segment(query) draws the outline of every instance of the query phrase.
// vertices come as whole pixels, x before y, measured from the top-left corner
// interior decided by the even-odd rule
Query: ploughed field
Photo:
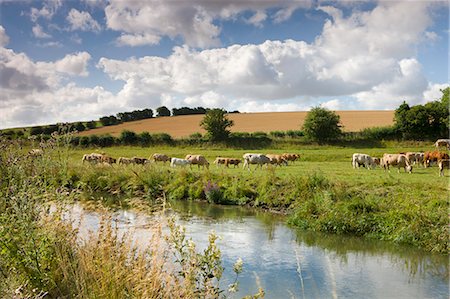
[[[205,131],[198,125],[205,115],[184,115],[186,116],[162,117],[122,123],[118,125],[103,127],[79,133],[82,136],[95,134],[97,135],[110,134],[117,137],[124,129],[138,133],[146,131],[152,133],[169,133],[173,138],[187,137],[195,132],[205,133]],[[300,130],[308,112],[269,112],[267,113],[243,113],[229,114],[228,117],[234,121],[234,126],[230,128],[232,132],[254,132],[259,131],[268,133],[274,131]],[[340,116],[344,131],[349,132],[356,132],[365,128],[385,126],[393,125],[394,111],[337,111],[336,113]]]

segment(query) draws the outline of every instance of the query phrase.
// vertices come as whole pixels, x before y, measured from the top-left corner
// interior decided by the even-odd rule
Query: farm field
[[[95,134],[99,135],[106,134],[117,136],[124,130],[129,130],[138,133],[146,131],[152,133],[169,133],[173,138],[187,137],[195,132],[205,133],[205,131],[198,125],[205,115],[183,115],[185,116],[165,117],[155,118],[123,123],[118,125],[103,127],[78,133],[82,136]],[[230,127],[232,132],[253,132],[260,131],[268,133],[271,131],[276,131],[299,130],[303,124],[307,112],[270,112],[266,113],[243,113],[229,114],[228,118],[234,121],[234,126]],[[349,132],[354,132],[359,131],[365,128],[385,126],[389,126],[393,124],[394,111],[335,111],[340,116],[344,131]]]

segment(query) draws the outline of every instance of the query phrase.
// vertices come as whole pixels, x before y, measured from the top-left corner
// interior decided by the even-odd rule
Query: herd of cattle
[[[412,173],[413,165],[428,167],[436,163],[439,167],[439,175],[442,176],[445,168],[449,168],[450,162],[448,153],[437,150],[426,152],[410,152],[395,154],[384,154],[382,158],[371,157],[370,155],[359,153],[352,154],[352,164],[353,168],[365,167],[367,169],[373,169],[378,166],[388,171],[392,167],[397,167],[399,172],[401,167],[406,172]],[[182,167],[196,165],[203,168],[209,168],[210,164],[206,158],[202,155],[196,155],[188,154],[184,159],[180,158],[170,157],[165,154],[157,153],[153,154],[150,158],[136,157],[129,158],[121,157],[117,159],[111,157],[105,154],[95,153],[83,155],[82,162],[89,162],[95,164],[100,163],[111,164],[116,163],[125,165],[132,164],[144,164],[161,162],[165,164],[169,162],[171,167]],[[212,162],[218,166],[222,165],[228,167],[232,164],[236,169],[243,160],[243,168],[250,170],[250,165],[253,164],[260,168],[264,165],[287,166],[289,162],[293,162],[299,159],[300,155],[295,153],[273,154],[265,154],[247,153],[243,155],[243,159],[235,158],[218,157]]]
[[[129,158],[121,157],[117,159],[111,157],[105,154],[95,153],[85,154],[82,159],[82,162],[89,162],[94,164],[101,163],[111,164],[115,163],[122,164],[145,164],[153,162],[164,162],[162,163],[170,162],[170,167],[193,165],[197,165],[198,167],[209,168],[210,163],[208,161],[204,156],[188,154],[184,159],[180,158],[170,157],[164,154],[156,153],[149,158],[135,157]],[[300,155],[294,153],[274,154],[267,154],[269,155],[247,153],[243,155],[244,164],[244,168],[250,169],[250,164],[256,164],[261,167],[266,164],[283,165],[288,165],[289,161],[293,162],[299,159]],[[238,158],[217,157],[213,163],[218,166],[223,165],[227,167],[230,165],[234,165],[235,169],[243,161]]]
[[[435,150],[437,151],[421,152],[410,152],[395,154],[389,154],[385,153],[382,158],[372,157],[366,154],[355,153],[352,157],[352,164],[353,168],[364,167],[368,169],[372,169],[378,166],[382,167],[386,170],[390,170],[390,166],[397,166],[399,173],[401,167],[406,172],[412,173],[413,165],[422,165],[426,168],[433,164],[437,164],[439,168],[439,175],[443,177],[443,172],[445,168],[449,169],[450,162],[448,153]]]

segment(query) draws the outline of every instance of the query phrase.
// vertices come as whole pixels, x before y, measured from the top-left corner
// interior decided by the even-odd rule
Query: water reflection
[[[449,298],[448,275],[448,256],[430,254],[413,248],[397,246],[382,242],[300,231],[283,224],[283,217],[264,212],[238,207],[226,207],[193,202],[177,202],[170,204],[178,221],[186,227],[187,234],[197,243],[200,250],[206,247],[209,231],[214,230],[221,238],[219,243],[222,253],[225,270],[221,284],[224,289],[234,278],[232,270],[233,264],[240,257],[244,262],[244,270],[240,278],[240,289],[237,298],[250,293],[256,293],[258,288],[257,282],[266,290],[266,298]],[[154,220],[151,216],[123,210],[115,213],[114,217],[118,226],[122,231],[133,230],[136,235],[136,243],[146,247],[151,234],[147,227]],[[87,212],[79,209],[77,217],[72,211],[72,220],[82,215],[84,220],[80,222],[80,233],[85,235],[87,230],[98,227],[99,215],[94,212]]]

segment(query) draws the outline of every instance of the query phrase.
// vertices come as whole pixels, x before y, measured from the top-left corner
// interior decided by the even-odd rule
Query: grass
[[[74,178],[73,165],[68,162],[68,152],[66,147],[58,146],[58,141],[52,140],[40,145],[46,150],[42,157],[34,158],[24,155],[20,144],[8,142],[1,140],[0,148],[0,298],[214,298],[230,296],[231,292],[218,288],[222,272],[220,249],[216,245],[216,236],[211,234],[206,249],[199,251],[191,240],[187,238],[183,227],[177,225],[170,219],[161,217],[152,224],[153,235],[147,250],[139,250],[133,240],[132,233],[120,237],[111,219],[106,212],[98,231],[85,240],[78,239],[77,231],[72,228],[72,224],[62,220],[63,208],[49,214],[48,201],[56,203],[77,200],[80,194],[71,185]],[[242,269],[242,261],[238,261],[235,268],[236,280],[230,289],[237,289],[237,277]],[[261,289],[253,298],[259,298],[265,295]],[[84,172],[77,174],[82,177]]]
[[[82,154],[92,152],[86,149],[71,150],[70,157],[73,185],[91,193],[99,191],[132,196],[140,196],[152,202],[164,192],[169,198],[177,200],[204,200],[224,204],[246,205],[287,212],[290,216],[290,224],[310,230],[355,235],[413,245],[430,251],[449,253],[447,219],[449,185],[447,172],[445,177],[438,177],[437,167],[425,168],[415,167],[412,174],[398,173],[396,169],[386,172],[382,170],[353,169],[350,162],[352,153],[361,152],[380,157],[384,153],[433,150],[427,143],[401,143],[388,142],[381,148],[355,148],[339,146],[326,146],[308,145],[298,149],[287,148],[281,149],[268,148],[257,152],[270,153],[297,152],[301,154],[301,160],[287,167],[248,171],[241,168],[218,168],[212,164],[209,170],[193,168],[171,169],[168,165],[127,166],[115,165],[111,167],[105,166],[81,165]],[[185,148],[163,147],[148,148],[136,147],[111,147],[103,150],[114,157],[123,156],[127,157],[136,156],[148,157],[157,152],[176,157],[183,157],[187,154],[203,154],[211,163],[217,156],[228,157],[241,157],[247,151],[218,148]],[[118,206],[130,206],[128,200],[117,198],[117,202],[107,202]]]

